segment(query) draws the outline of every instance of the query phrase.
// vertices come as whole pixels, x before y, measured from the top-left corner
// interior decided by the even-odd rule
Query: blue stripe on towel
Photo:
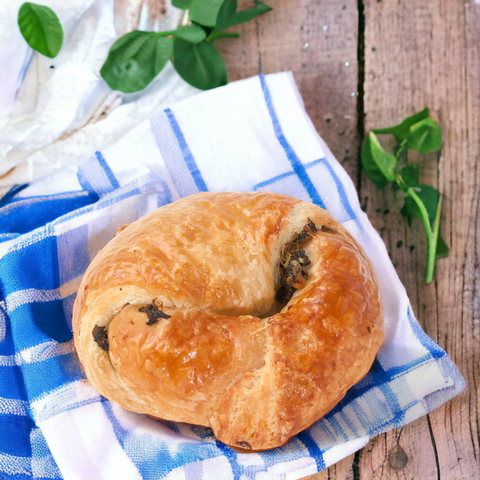
[[[17,184],[12,187],[1,199],[0,197],[0,208],[14,200],[16,196],[17,195],[24,189],[28,187],[30,185],[27,183],[23,184]]]
[[[259,189],[275,183],[278,181],[296,174],[292,171],[291,171],[279,175],[265,181],[261,182],[254,186],[253,191],[258,191]]]
[[[159,478],[165,476],[174,469],[191,463],[217,457],[224,453],[223,448],[228,449],[234,456],[234,452],[223,444],[219,452],[220,443],[205,442],[200,445],[197,440],[191,437],[184,436],[175,423],[160,420],[156,420],[171,431],[171,441],[176,444],[176,452],[173,457],[166,448],[164,442],[157,442],[154,434],[146,429],[137,431],[124,428],[115,414],[110,401],[102,401],[102,405],[114,431],[117,440],[138,469],[143,478]],[[143,456],[137,452],[144,452]],[[204,427],[191,427],[195,429]]]
[[[352,208],[349,201],[344,187],[334,170],[326,158],[320,160],[327,168],[333,179],[335,183],[339,195],[340,201],[342,205],[350,217],[352,219],[357,220],[357,217]],[[361,224],[358,222],[359,226]]]
[[[34,427],[34,423],[30,417],[26,416],[4,414],[0,414],[0,452],[9,455],[25,457],[31,457],[31,446],[29,440],[30,431]]]
[[[217,440],[216,441],[216,445],[218,448],[225,456],[229,462],[231,467],[234,474],[235,479],[241,479],[242,468],[238,463],[238,456],[231,448]]]
[[[172,180],[180,196],[183,197],[196,193],[200,191],[185,160],[184,155],[178,140],[172,128],[170,120],[166,112],[163,112],[150,118],[150,126],[158,149],[161,155]]]
[[[433,358],[440,358],[446,355],[446,353],[429,337],[425,334],[416,320],[413,316],[410,307],[407,310],[407,317],[410,325],[414,333],[423,346],[429,351]]]
[[[0,288],[5,297],[14,292],[20,290],[24,290],[32,288],[40,290],[52,290],[60,287],[58,271],[58,256],[56,238],[47,236],[36,242],[30,241],[29,248],[19,248],[11,251],[5,255],[0,263],[0,276],[1,280],[8,279],[8,283],[4,281]]]
[[[104,158],[101,152],[97,151],[94,156],[91,157],[78,167],[77,178],[79,183],[85,191],[94,192],[100,197],[110,193],[120,187],[120,185],[112,170]]]
[[[85,380],[85,375],[82,367],[79,363],[78,358],[75,353],[69,353],[58,355],[44,360],[40,359],[33,363],[27,363],[21,366],[25,381],[25,385],[29,399],[36,399],[44,396],[70,383],[73,383],[79,380]],[[42,378],[41,382],[37,379]]]
[[[121,186],[120,185],[118,181],[110,167],[105,160],[103,156],[100,151],[96,151],[95,153],[96,159],[97,157],[98,162],[105,172],[105,173],[113,188],[113,189],[117,189]]]
[[[172,130],[176,137],[184,158],[186,164],[194,180],[199,192],[209,191],[200,172],[193,156],[185,140],[184,136],[172,111],[168,107],[165,112],[170,123]]]
[[[325,208],[324,204],[319,194],[309,176],[305,168],[288,142],[282,130],[272,102],[271,96],[263,74],[259,76],[266,104],[272,121],[275,134],[296,174],[313,202],[323,208]]]
[[[277,182],[278,181],[291,176],[295,175],[295,171],[290,171],[288,172],[287,172],[271,178],[265,181],[259,183],[254,186],[253,189],[255,191],[259,190],[259,189]],[[303,168],[307,169],[325,161],[326,159],[322,158],[305,164]]]
[[[86,172],[84,172],[84,167],[87,162],[86,162],[78,169],[77,174],[77,179],[80,185],[84,191],[90,192],[94,192],[96,193],[94,188],[91,184],[87,177]]]
[[[97,202],[99,197],[94,191],[79,191],[75,192],[43,196],[29,197],[14,199],[6,205],[0,208],[0,234],[4,235],[9,234],[23,234],[39,228],[72,211],[75,211],[85,206]]]
[[[313,439],[310,434],[308,430],[305,430],[297,434],[297,437],[305,446],[307,448],[310,455],[316,462],[319,473],[322,470],[326,467],[325,463],[323,459],[323,454],[321,450],[317,444]]]

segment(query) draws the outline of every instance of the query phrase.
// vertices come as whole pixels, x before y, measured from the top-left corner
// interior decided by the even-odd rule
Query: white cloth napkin
[[[100,479],[296,479],[311,475],[363,447],[374,435],[416,420],[463,390],[465,382],[444,351],[422,332],[383,243],[361,209],[353,183],[316,132],[305,110],[291,73],[252,77],[190,98],[154,115],[115,143],[77,166],[73,166],[7,195],[0,210],[0,310],[0,396],[10,400],[0,404],[0,416],[24,419],[9,447],[0,443],[0,472],[29,475],[35,478]],[[385,318],[386,339],[369,374],[347,393],[346,397],[332,412],[281,448],[261,453],[244,454],[235,452],[215,440],[210,429],[152,419],[125,411],[102,397],[87,383],[74,352],[71,330],[71,310],[81,277],[92,258],[113,236],[117,228],[166,203],[202,190],[269,191],[291,195],[327,208],[361,244],[373,263],[381,292]]]
[[[100,70],[113,43],[123,34],[136,29],[146,31],[166,31],[176,29],[184,12],[171,6],[171,0],[163,0],[164,13],[158,14],[157,2],[146,0],[42,0],[41,4],[50,7],[58,16],[64,32],[64,41],[59,54],[53,59],[34,52],[21,35],[17,22],[18,11],[25,0],[0,1],[0,197],[16,183],[31,182],[50,174],[71,163],[78,163],[94,151],[114,142],[155,111],[200,92],[180,78],[170,62],[148,87],[140,92],[128,94],[111,90],[100,75]]]

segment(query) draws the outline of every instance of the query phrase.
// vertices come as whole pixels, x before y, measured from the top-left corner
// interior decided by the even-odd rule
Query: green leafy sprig
[[[439,234],[442,198],[438,190],[430,186],[419,183],[419,165],[415,163],[408,164],[399,169],[399,162],[406,150],[412,149],[422,153],[426,153],[440,149],[442,145],[442,132],[440,126],[430,118],[428,108],[424,110],[406,119],[398,125],[383,129],[375,129],[369,132],[362,145],[361,156],[362,165],[368,177],[381,189],[390,184],[396,185],[405,195],[405,202],[401,212],[407,219],[410,226],[413,217],[420,217],[426,230],[428,246],[428,251],[426,283],[430,283],[433,278],[434,267],[436,259],[448,256],[450,250]],[[385,151],[378,140],[376,134],[393,134],[398,144],[394,154]]]
[[[227,84],[227,74],[224,62],[212,42],[219,38],[238,38],[239,34],[223,31],[232,26],[247,22],[272,9],[260,0],[254,0],[255,4],[252,8],[237,12],[237,0],[172,0],[172,6],[188,11],[188,24],[171,31],[159,32],[133,31],[119,38],[111,47],[107,58],[100,71],[102,77],[112,89],[128,93],[140,91],[150,84],[170,60],[178,73],[186,82],[197,88],[205,90]],[[63,31],[57,15],[48,7],[28,2],[19,7],[18,24],[23,37],[31,47],[47,57],[54,58],[60,50],[63,42]]]
[[[56,57],[60,50],[63,42],[63,30],[57,15],[50,8],[45,6],[27,2],[21,5],[19,10],[17,22],[22,35],[30,47],[42,54],[50,58]]]
[[[102,77],[112,89],[128,93],[136,92],[145,88],[160,72],[170,59],[178,73],[186,82],[197,88],[206,90],[227,84],[227,73],[223,60],[213,44],[214,40],[227,37],[238,38],[239,34],[223,31],[227,28],[253,19],[272,9],[259,0],[255,0],[255,6],[246,10],[237,12],[237,0],[172,0],[172,5],[178,8],[188,10],[189,25],[179,27],[175,30],[163,32],[155,32],[133,31],[121,37],[111,47],[106,61],[100,71]]]

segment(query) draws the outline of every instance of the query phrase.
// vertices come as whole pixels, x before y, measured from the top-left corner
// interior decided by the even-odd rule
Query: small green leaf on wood
[[[424,119],[429,118],[429,109],[425,109],[407,118],[399,124],[395,126],[382,129],[373,129],[372,132],[379,134],[393,134],[399,143],[410,136],[410,127],[414,125]]]
[[[193,24],[189,26],[181,26],[175,31],[174,35],[176,38],[180,38],[188,42],[193,43],[199,43],[206,39],[206,33],[204,29],[196,24]]]
[[[440,149],[442,145],[442,130],[438,124],[430,118],[426,118],[409,127],[410,136],[408,138],[407,144],[408,148],[415,150],[421,153],[426,153]]]
[[[410,196],[406,196],[408,197],[405,197],[404,204],[400,211],[401,214],[406,217],[406,218],[408,222],[409,226],[411,226],[411,222],[413,217],[420,217],[421,219],[421,213],[419,208],[415,201]]]
[[[119,38],[111,47],[106,61],[100,71],[101,76],[113,90],[119,90],[125,93],[131,93],[144,89],[166,65],[173,52],[173,38],[152,32],[133,31]]]
[[[237,0],[225,0],[222,5],[218,13],[215,28],[217,31],[225,29],[233,25],[232,21],[236,14],[237,6]]]
[[[204,90],[215,88],[227,84],[227,75],[225,65],[220,55],[212,44],[208,41],[204,41],[197,44],[193,44],[179,38],[175,38],[174,44],[173,65],[180,76],[187,82],[197,88]]]
[[[249,21],[273,9],[267,5],[263,1],[255,0],[255,5],[254,7],[237,12],[235,16],[231,25],[235,25],[248,22]]]
[[[397,165],[397,158],[393,155],[386,152],[380,144],[376,136],[373,132],[370,132],[362,145],[361,158],[362,165],[366,173],[369,177],[380,189],[387,185],[387,184],[396,180],[395,172]]]
[[[184,10],[188,9],[193,1],[194,0],[172,0],[172,5],[177,8]]]
[[[192,21],[204,26],[214,27],[216,23],[220,8],[225,0],[172,0],[172,6],[185,10],[189,9],[189,19]]]
[[[213,30],[212,31],[209,35],[208,34],[207,41],[211,42],[219,38],[239,38],[240,36],[238,33],[234,32],[230,32]]]
[[[435,258],[437,259],[444,258],[448,257],[449,253],[449,248],[441,236],[438,236],[437,243],[436,253]]]
[[[216,23],[218,14],[224,0],[192,0],[192,1],[189,7],[189,17],[191,21],[205,26],[214,27]]]
[[[361,154],[362,165],[367,174],[379,188],[383,188],[386,184],[390,183],[393,175],[395,181],[394,186],[398,186],[406,195],[404,204],[401,211],[411,226],[412,217],[418,217],[422,220],[426,233],[428,245],[426,283],[430,283],[433,279],[434,268],[436,259],[448,256],[449,252],[448,246],[440,236],[440,222],[442,206],[442,197],[438,190],[430,186],[419,184],[419,164],[408,164],[396,172],[399,157],[403,161],[405,148],[413,149],[423,153],[439,149],[442,144],[442,131],[439,125],[430,118],[428,108],[406,119],[401,123],[390,128],[372,130],[364,141]],[[373,132],[380,134],[393,134],[398,142],[398,146],[395,155],[388,154],[382,148]]]
[[[426,210],[428,215],[428,219],[431,227],[433,230],[433,225],[435,221],[439,199],[440,196],[439,191],[432,187],[427,185],[420,185],[414,189],[418,197],[422,202]]]
[[[60,50],[63,42],[63,29],[57,16],[51,8],[42,5],[26,2],[20,7],[18,15],[18,25],[22,35],[30,47],[42,54],[50,58],[56,57]]]
[[[373,159],[370,144],[368,136],[363,142],[361,152],[361,160],[362,166],[367,175],[375,184],[378,188],[382,189],[389,183],[385,176],[382,173]]]
[[[237,0],[225,0],[218,14],[217,21],[215,28],[217,30],[222,30],[238,24],[245,23],[273,9],[263,2],[259,0],[255,0],[255,5],[254,7],[237,12]]]
[[[399,187],[402,191],[406,192],[409,187],[414,187],[418,186],[419,182],[419,165],[415,163],[408,165],[399,170],[397,177],[397,183]]]
[[[419,185],[416,187],[411,187],[409,190],[409,194],[414,191],[415,195],[406,197],[404,206],[402,209],[401,213],[405,215],[411,224],[412,217],[416,216],[428,221],[428,225],[431,231],[433,229],[433,225],[435,221],[440,193],[434,188],[427,185]],[[422,208],[422,204],[425,209],[426,215],[426,219]],[[410,202],[413,198],[414,205]]]

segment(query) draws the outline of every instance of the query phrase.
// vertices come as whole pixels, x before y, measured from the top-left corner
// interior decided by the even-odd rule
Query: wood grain
[[[358,12],[356,0],[266,0],[273,10],[252,21],[232,28],[241,35],[240,39],[221,39],[216,45],[226,63],[229,81],[246,78],[262,73],[266,74],[284,71],[292,71],[309,115],[318,131],[342,165],[355,180],[358,176],[357,99],[357,62]],[[239,9],[248,8],[254,3],[250,0],[240,0]]]
[[[359,193],[371,221],[381,233],[401,280],[406,287],[416,315],[427,334],[444,348],[463,374],[469,385],[467,391],[429,415],[399,430],[394,430],[376,438],[359,455],[359,478],[480,479],[478,430],[479,318],[480,262],[479,248],[480,132],[480,5],[473,1],[430,0],[421,2],[384,0],[365,0],[365,81],[364,86],[365,130],[392,125],[428,106],[432,115],[443,127],[444,145],[441,155],[411,156],[411,161],[420,161],[422,182],[437,186],[444,196],[441,232],[450,247],[450,257],[438,262],[434,282],[425,285],[426,257],[426,243],[422,223],[416,220],[410,229],[398,213],[403,201],[392,194],[392,190],[378,191],[363,174]],[[390,452],[399,443],[409,459],[403,470],[394,470],[390,465]]]

